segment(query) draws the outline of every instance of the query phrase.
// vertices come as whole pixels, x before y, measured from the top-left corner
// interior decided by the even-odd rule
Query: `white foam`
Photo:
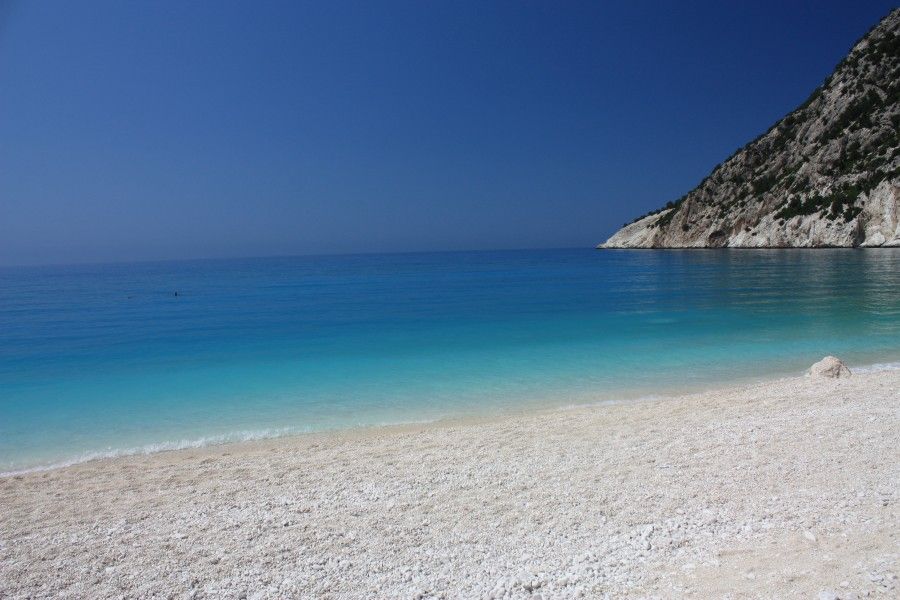
[[[98,460],[139,455],[146,455],[169,451],[201,448],[239,442],[245,442],[266,439],[271,439],[308,432],[307,430],[294,428],[252,430],[204,437],[194,439],[185,439],[174,441],[167,441],[128,448],[109,448],[105,450],[87,452],[59,461],[48,464],[0,472],[0,477],[11,476],[34,472],[46,471]]]
[[[288,436],[339,430],[349,430],[370,427],[382,427],[430,424],[447,417],[441,416],[435,418],[386,421],[367,423],[360,423],[335,429],[319,429],[298,427],[241,431],[233,433],[208,436],[195,439],[184,439],[176,441],[167,441],[126,448],[107,448],[106,450],[86,452],[66,459],[46,464],[5,471],[0,471],[0,478],[35,472],[42,472],[67,467],[92,461],[139,455],[148,455],[163,452],[190,449],[196,449],[233,443],[280,438]]]

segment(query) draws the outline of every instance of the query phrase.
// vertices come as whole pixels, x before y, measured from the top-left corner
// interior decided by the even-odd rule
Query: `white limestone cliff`
[[[900,49],[900,9],[895,9],[858,42],[822,85],[803,104],[715,168],[692,192],[623,227],[598,248],[837,247],[900,246]]]

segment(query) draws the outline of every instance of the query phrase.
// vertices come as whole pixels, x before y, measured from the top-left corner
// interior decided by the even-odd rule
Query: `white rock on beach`
[[[812,365],[807,374],[814,377],[834,378],[851,377],[851,372],[841,360],[833,356],[826,356],[821,360]]]

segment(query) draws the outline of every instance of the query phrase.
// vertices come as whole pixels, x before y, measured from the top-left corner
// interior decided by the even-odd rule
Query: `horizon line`
[[[497,252],[514,252],[543,250],[547,251],[558,250],[596,250],[596,246],[534,246],[530,247],[485,248],[427,250],[408,250],[365,252],[341,252],[273,254],[250,255],[182,257],[176,258],[145,259],[100,261],[29,263],[0,263],[0,269],[45,268],[103,266],[120,265],[189,262],[211,262],[216,261],[306,258],[347,257],[360,256],[395,255],[474,253]]]

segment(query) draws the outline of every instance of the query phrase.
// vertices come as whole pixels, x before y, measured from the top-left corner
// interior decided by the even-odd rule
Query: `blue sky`
[[[324,253],[584,246],[600,242],[625,221],[676,198],[697,184],[712,167],[804,100],[862,34],[892,7],[888,2],[400,2],[250,2],[0,1],[0,265]]]

